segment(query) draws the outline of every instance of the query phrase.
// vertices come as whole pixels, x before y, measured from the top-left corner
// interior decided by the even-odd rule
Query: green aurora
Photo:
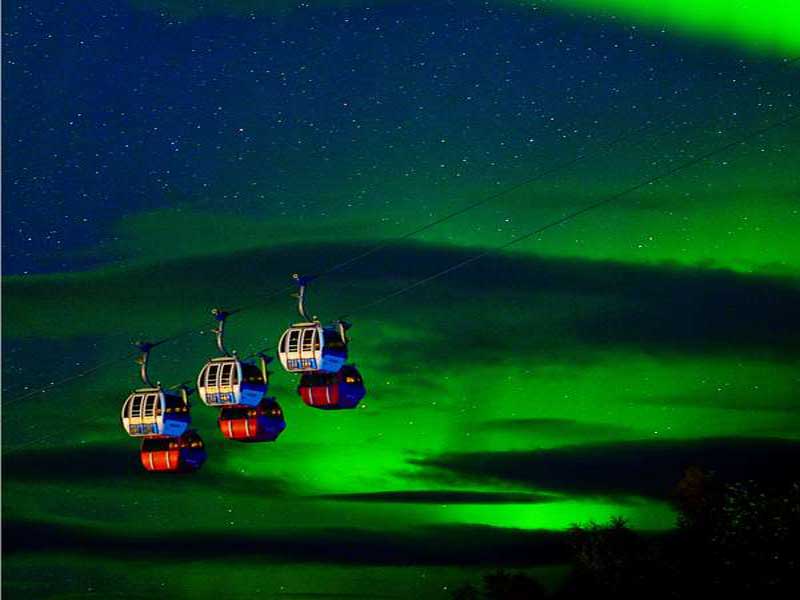
[[[563,12],[576,12],[601,18],[636,23],[647,27],[743,47],[752,52],[785,55],[800,52],[800,4],[783,0],[767,0],[760,2],[748,0],[661,0],[654,2],[643,0],[495,0],[496,4],[517,4],[536,10]],[[201,16],[225,14],[250,15],[261,13],[280,14],[300,9],[297,4],[288,0],[224,0],[200,3],[190,0],[132,0],[133,4],[149,10],[162,11],[180,18],[196,18]],[[398,0],[347,0],[322,0],[315,5],[356,7],[398,3]]]
[[[258,207],[260,191],[242,199],[243,209],[221,214],[215,201],[237,175],[223,175],[204,199],[175,192],[171,206],[135,211],[115,222],[113,245],[73,251],[75,257],[117,255],[123,262],[67,273],[3,277],[3,521],[14,548],[4,556],[3,592],[10,598],[146,598],[311,597],[325,593],[370,597],[446,597],[452,586],[498,564],[520,566],[550,582],[562,576],[564,557],[545,544],[573,524],[623,515],[638,529],[661,531],[674,526],[668,490],[695,461],[747,475],[796,455],[800,300],[800,148],[797,122],[620,200],[596,215],[588,215],[374,307],[358,310],[361,305],[672,166],[689,138],[697,154],[789,113],[797,99],[777,92],[755,110],[732,86],[713,102],[744,116],[697,127],[707,116],[682,113],[683,126],[624,145],[509,194],[312,284],[309,303],[324,318],[353,313],[351,354],[366,380],[368,395],[357,410],[328,413],[305,408],[295,392],[296,380],[276,367],[270,388],[287,413],[287,429],[275,444],[238,445],[222,441],[213,411],[194,399],[193,422],[206,441],[209,461],[197,474],[170,479],[140,472],[136,444],[120,429],[118,409],[137,379],[133,360],[122,360],[49,392],[15,401],[39,384],[125,354],[131,341],[205,329],[154,350],[152,371],[165,385],[191,381],[214,350],[209,309],[251,304],[288,284],[290,272],[316,272],[531,175],[531,165],[559,163],[584,147],[568,139],[557,157],[534,144],[496,176],[492,164],[458,165],[465,140],[447,139],[415,159],[421,166],[412,178],[404,175],[403,144],[382,154],[380,140],[367,150],[386,163],[361,179],[324,190],[332,198],[356,197],[365,188],[390,202],[361,202],[320,219]],[[711,26],[726,2],[640,2],[573,1],[553,3],[593,12],[600,4],[632,22],[661,23],[757,49],[800,50],[797,10],[782,2],[749,4],[716,30]],[[286,292],[230,318],[229,344],[244,354],[273,346],[294,316],[294,301]],[[515,557],[516,543],[529,543],[540,553]],[[476,558],[486,546],[497,549],[497,562]],[[314,166],[286,160],[308,178]],[[794,65],[772,79],[799,75]],[[627,118],[617,112],[605,132]]]
[[[580,11],[609,18],[622,17],[654,28],[674,30],[681,33],[739,44],[758,52],[772,52],[795,55],[800,50],[800,38],[797,24],[800,20],[800,7],[797,3],[777,1],[765,2],[753,2],[746,0],[661,0],[657,2],[644,2],[640,0],[555,0],[548,2],[525,0],[529,5],[538,6],[552,4],[562,8],[573,8]]]

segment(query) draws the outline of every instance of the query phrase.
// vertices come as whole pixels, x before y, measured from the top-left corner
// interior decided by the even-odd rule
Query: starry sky
[[[40,1],[3,3],[3,592],[12,597],[217,598],[222,585],[234,597],[377,597],[446,598],[451,587],[498,565],[520,567],[552,584],[563,573],[565,528],[621,514],[640,530],[665,531],[675,524],[668,493],[691,463],[713,468],[724,477],[779,479],[795,475],[800,454],[797,402],[800,379],[800,127],[797,120],[754,137],[749,134],[800,112],[800,10],[781,2],[664,1],[598,0],[383,1],[139,0],[75,3]],[[214,349],[210,308],[249,306],[230,320],[228,345],[245,353],[272,346],[295,316],[289,275],[321,271],[378,246],[386,246],[314,283],[308,295],[313,311],[326,319],[347,313],[353,321],[351,355],[366,379],[368,397],[354,411],[322,412],[301,405],[292,375],[276,372],[271,389],[286,411],[287,429],[276,443],[244,446],[222,441],[212,410],[195,401],[192,418],[208,446],[208,463],[192,476],[161,477],[141,472],[136,445],[119,427],[119,407],[137,380],[130,341],[180,335],[153,351],[152,375],[168,385],[192,380]],[[748,141],[512,247],[498,249],[514,238],[743,137]],[[480,253],[485,258],[380,303],[371,302]],[[479,206],[413,236],[405,234],[471,204]]]

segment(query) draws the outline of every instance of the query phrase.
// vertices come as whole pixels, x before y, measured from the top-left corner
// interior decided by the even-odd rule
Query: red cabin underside
[[[302,399],[307,405],[316,407],[325,406],[338,406],[340,401],[339,384],[332,384],[324,386],[304,386],[299,389]]]
[[[241,441],[263,441],[275,439],[275,434],[263,427],[258,416],[249,416],[235,419],[220,419],[218,423],[224,438]]]
[[[164,471],[171,472],[181,470],[187,466],[181,463],[180,449],[170,449],[172,450],[152,451],[141,451],[140,456],[142,464],[147,471]]]

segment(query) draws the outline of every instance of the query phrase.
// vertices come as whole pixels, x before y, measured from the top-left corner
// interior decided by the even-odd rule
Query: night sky
[[[498,566],[521,568],[552,583],[563,573],[565,528],[622,514],[635,528],[664,532],[675,525],[668,494],[688,465],[705,465],[729,480],[797,476],[800,430],[800,121],[749,135],[800,113],[800,7],[781,0],[759,2],[592,0],[387,1],[124,0],[100,2],[3,2],[3,365],[3,594],[16,598],[447,597],[451,588]],[[138,444],[119,427],[119,407],[138,382],[130,341],[182,335],[152,352],[152,374],[167,385],[193,381],[213,348],[211,307],[251,307],[229,319],[228,345],[243,354],[270,347],[296,315],[289,274],[318,272],[385,243],[385,247],[313,283],[309,293],[310,308],[324,319],[351,315],[351,355],[364,376],[369,393],[358,409],[333,413],[306,408],[295,393],[296,379],[275,365],[271,389],[286,412],[287,429],[276,443],[244,445],[222,440],[214,411],[195,398],[192,421],[207,442],[208,462],[198,474],[179,476],[148,475],[138,463]],[[509,240],[748,135],[742,144],[501,251]],[[373,301],[487,250],[483,259],[372,306]],[[481,205],[409,238],[404,234],[472,203]]]

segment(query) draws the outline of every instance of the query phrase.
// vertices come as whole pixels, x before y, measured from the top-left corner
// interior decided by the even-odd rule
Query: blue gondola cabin
[[[347,345],[342,327],[336,326],[323,327],[320,322],[296,323],[285,331],[280,339],[278,347],[279,357],[282,365],[286,371],[304,373],[318,371],[329,373],[337,373],[347,359]]]
[[[176,437],[182,435],[187,430],[191,420],[188,401],[184,393],[178,394],[167,392],[160,387],[138,389],[130,394],[123,405],[121,419],[123,427],[131,437]]]
[[[269,374],[266,368],[266,360],[262,357],[260,365],[242,361],[234,356],[226,356],[212,359],[204,366],[198,377],[197,386],[200,397],[205,404],[212,407],[244,406],[249,407],[257,407],[264,397],[268,389],[268,378]]]

